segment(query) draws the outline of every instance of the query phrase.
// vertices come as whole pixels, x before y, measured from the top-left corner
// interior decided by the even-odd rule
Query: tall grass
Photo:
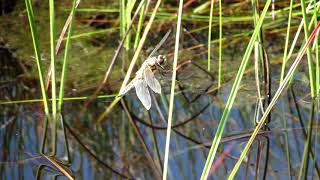
[[[271,0],[268,0],[266,3],[264,8],[260,16],[260,18],[256,25],[252,36],[245,52],[244,56],[242,60],[237,74],[232,88],[224,110],[215,136],[212,143],[203,171],[201,177],[202,180],[207,179],[209,174],[210,170],[212,164],[222,136],[230,112],[236,96],[240,86],[241,80],[243,76],[246,66],[250,58],[251,53],[255,42],[265,17],[268,9],[271,2]]]
[[[46,119],[49,118],[50,114],[49,111],[48,100],[45,88],[45,85],[43,73],[43,68],[41,62],[41,54],[40,56],[41,51],[40,48],[39,35],[36,28],[33,10],[31,0],[25,0],[25,3],[28,17],[30,28],[32,39],[33,46],[35,55],[38,72],[39,81],[43,100]]]
[[[308,47],[307,50],[307,54],[309,73],[310,87],[311,93],[311,97],[315,97],[315,84],[314,71],[314,67],[312,59],[312,52],[311,47]],[[304,25],[305,40],[307,41],[309,37],[309,27],[308,29],[309,22],[308,17],[306,11],[306,7],[305,0],[301,0],[301,9],[303,17]],[[315,10],[315,7],[314,8]]]
[[[169,105],[168,118],[167,130],[166,137],[165,154],[164,161],[163,176],[163,180],[166,180],[167,178],[168,164],[169,156],[169,152],[171,132],[171,128],[173,116],[174,100],[175,93],[176,73],[178,59],[179,53],[179,45],[181,24],[181,20],[183,5],[183,0],[180,0],[179,2],[179,6],[177,22],[177,26],[175,40],[174,58],[173,63],[173,71],[171,83],[171,88]]]
[[[271,110],[276,103],[279,97],[293,75],[295,70],[300,62],[309,45],[310,45],[315,36],[316,32],[319,30],[320,26],[320,21],[309,37],[308,41],[305,44],[292,65],[284,79],[280,86],[276,92],[270,103],[255,129],[247,143],[238,160],[230,174],[228,178],[229,179],[234,179],[234,177],[238,170],[242,162],[249,150],[249,149],[258,133],[264,124]]]
[[[60,112],[62,111],[62,107],[64,95],[64,89],[66,74],[67,71],[66,71],[69,57],[68,59],[69,50],[71,42],[71,38],[73,30],[73,24],[75,13],[76,4],[76,0],[73,0],[73,3],[71,11],[71,20],[70,25],[68,31],[65,48],[63,61],[61,78],[60,85],[59,95],[58,110]]]

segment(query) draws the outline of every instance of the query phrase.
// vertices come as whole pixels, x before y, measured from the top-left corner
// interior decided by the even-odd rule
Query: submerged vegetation
[[[69,179],[121,178],[136,179],[234,179],[265,179],[269,178],[304,179],[320,179],[319,159],[319,109],[320,83],[319,32],[320,27],[319,16],[320,2],[312,0],[261,1],[257,0],[239,1],[208,0],[204,1],[184,0],[175,1],[123,0],[106,2],[101,0],[89,1],[74,0],[62,1],[49,0],[47,4],[29,0],[23,2],[13,1],[1,7],[0,22],[1,85],[0,106],[1,110],[0,147],[3,151],[0,155],[0,179],[9,179],[25,177],[43,178],[64,176]],[[160,95],[151,93],[151,110],[146,110],[134,92],[118,95],[126,86],[155,48],[157,55],[165,55],[168,61],[164,69],[153,71],[162,86]]]

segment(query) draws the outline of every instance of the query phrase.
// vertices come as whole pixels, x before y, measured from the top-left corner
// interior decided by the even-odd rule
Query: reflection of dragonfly
[[[153,55],[161,46],[167,38],[170,32],[169,30],[167,33],[145,61],[144,62],[136,73],[136,75],[132,81],[125,87],[121,89],[118,96],[122,96],[124,95],[134,87],[135,87],[136,93],[139,99],[148,111],[151,107],[151,99],[150,94],[148,89],[148,85],[154,92],[161,94],[161,86],[159,82],[155,77],[153,73],[153,71],[157,69],[157,67],[163,68],[164,70],[163,65],[166,61],[166,57],[162,55],[154,56]]]

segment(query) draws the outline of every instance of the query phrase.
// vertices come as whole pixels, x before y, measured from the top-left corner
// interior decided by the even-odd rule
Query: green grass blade
[[[302,156],[301,164],[299,172],[298,179],[307,179],[308,166],[309,162],[309,153],[311,145],[312,129],[314,114],[314,99],[311,104],[311,108],[309,114],[308,129],[307,127],[308,132],[307,134],[307,138],[304,145],[303,158]]]
[[[287,30],[286,35],[284,52],[282,64],[280,79],[280,85],[282,82],[284,77],[285,69],[287,61],[288,48],[289,44],[290,34],[291,26],[292,14],[293,4],[293,0],[290,0],[290,7],[288,21]],[[287,163],[287,165],[289,177],[290,180],[292,178],[291,165],[290,152],[289,145],[289,141],[288,134],[285,130],[284,134],[285,142],[285,148]],[[282,102],[281,108],[282,114],[283,128],[286,129],[287,129],[287,125],[286,121],[285,110],[284,104]],[[284,102],[283,98],[282,101]]]
[[[120,10],[119,9],[120,14],[119,12],[120,18],[120,35],[121,39],[123,39],[126,29],[126,17],[125,13],[126,15],[125,10],[125,0],[119,0]]]
[[[41,62],[40,47],[38,33],[36,29],[34,16],[32,7],[31,0],[25,0],[25,3],[28,17],[31,33],[32,37],[32,41],[35,55],[38,71],[38,75],[40,84],[41,90],[44,106],[45,115],[48,117],[49,117],[49,111],[48,100],[47,95],[45,89],[45,85],[43,75],[43,70]]]
[[[219,52],[218,69],[218,88],[222,87],[221,86],[222,72],[221,68],[222,64],[222,22],[223,24],[222,19],[222,4],[221,0],[219,0]]]
[[[319,60],[320,62],[319,55],[319,44],[318,46],[319,38],[319,32],[318,32],[315,38],[315,47],[314,51],[315,53],[316,69],[316,94],[318,98],[320,95],[320,64]],[[314,12],[313,17],[315,17],[314,21],[313,21],[315,26],[316,26],[318,19],[317,21],[318,13],[318,9],[320,5],[319,4],[317,9],[316,6],[316,1],[314,1],[314,7],[315,11]]]
[[[243,76],[246,66],[250,58],[251,53],[254,45],[254,43],[257,37],[263,22],[265,16],[269,6],[272,0],[268,0],[266,3],[262,13],[253,33],[253,34],[248,45],[240,66],[234,83],[230,94],[228,99],[219,124],[216,134],[213,140],[212,145],[210,149],[209,154],[204,167],[201,177],[202,180],[207,179],[212,164],[218,147],[225,127],[227,120],[236,96],[239,89],[241,80]]]
[[[312,60],[312,54],[311,47],[308,47],[307,51],[307,55],[309,72],[310,88],[311,92],[311,97],[315,97],[315,87],[314,72],[314,68]],[[305,40],[307,41],[309,37],[309,31],[308,24],[309,26],[308,20],[309,22],[308,17],[306,13],[306,7],[305,0],[301,0],[301,9],[303,17],[304,24]],[[315,6],[314,9],[316,9]]]
[[[280,80],[280,85],[282,81],[284,76],[286,63],[287,61],[288,50],[290,35],[291,26],[292,14],[293,4],[293,0],[290,0],[290,7],[288,21],[286,36],[285,43],[283,59],[282,64]]]
[[[145,1],[140,12],[140,14],[138,22],[136,34],[134,44],[134,49],[136,49],[138,45],[140,38],[142,26],[144,19],[145,13],[146,3]]]
[[[316,100],[316,111],[317,113],[315,114],[316,124],[315,136],[314,141],[315,142],[314,145],[314,154],[313,163],[312,163],[315,170],[316,168],[316,160],[318,155],[317,151],[317,147],[319,143],[317,142],[319,142],[318,138],[319,134],[319,122],[320,116],[319,117],[320,107],[319,96]],[[316,172],[317,174],[317,171]]]
[[[61,78],[59,94],[58,109],[59,112],[61,112],[62,108],[64,93],[64,89],[66,74],[67,65],[68,59],[68,55],[69,49],[71,42],[71,35],[73,31],[73,25],[75,10],[76,4],[76,0],[73,0],[73,3],[71,13],[71,19],[70,26],[69,26],[67,38],[65,48],[63,62]]]
[[[56,91],[56,75],[55,68],[56,70],[55,63],[56,65],[55,58],[55,39],[56,41],[55,34],[55,17],[54,0],[49,0],[49,7],[50,27],[50,46],[51,62],[50,64],[51,66],[52,79],[51,82],[52,102],[52,120],[53,125],[52,136],[53,140],[52,141],[52,155],[55,155],[56,151],[56,147],[57,129],[57,110]]]
[[[181,24],[181,20],[183,5],[183,0],[180,0],[179,3],[179,9],[178,13],[177,26],[175,40],[174,58],[173,65],[173,72],[171,84],[171,89],[169,105],[168,120],[168,122],[166,136],[165,155],[164,160],[163,179],[164,180],[168,179],[167,178],[168,164],[169,157],[169,153],[171,129],[173,114],[175,90],[176,75],[177,61],[178,63],[179,48],[180,32]]]
[[[293,63],[287,74],[275,94],[260,120],[259,122],[247,143],[238,160],[230,174],[228,178],[229,180],[234,179],[234,177],[238,170],[242,162],[249,150],[253,142],[259,131],[265,123],[266,120],[273,107],[276,103],[279,97],[293,75],[295,70],[300,62],[306,51],[308,46],[309,46],[315,36],[315,31],[316,33],[318,29],[319,31],[320,23],[319,21],[316,28],[313,31],[308,40],[306,44],[305,44]]]
[[[126,29],[130,27],[129,26],[131,22],[131,18],[132,10],[135,4],[136,0],[128,0],[127,2],[125,16],[126,14],[126,19],[125,17],[126,22],[125,23]],[[131,37],[131,33],[129,32],[125,41],[125,46],[126,50],[129,50],[130,48]]]
[[[211,67],[211,42],[212,26],[212,22],[213,12],[214,0],[211,0],[210,12],[209,21],[208,39],[208,50],[207,54],[208,52],[207,57],[207,68],[210,73]]]

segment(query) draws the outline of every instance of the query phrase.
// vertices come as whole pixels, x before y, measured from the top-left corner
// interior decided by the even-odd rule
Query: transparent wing
[[[157,79],[154,76],[154,75],[149,66],[146,66],[145,70],[144,68],[144,79],[149,87],[155,92],[160,94],[161,92],[161,86]]]
[[[135,88],[136,92],[137,95],[139,99],[147,110],[149,110],[151,107],[151,97],[149,93],[149,91],[147,85],[144,81],[143,79],[137,79],[134,83]]]
[[[135,79],[133,79],[128,85],[121,89],[118,95],[119,96],[123,96],[124,95],[134,87],[134,85]]]

